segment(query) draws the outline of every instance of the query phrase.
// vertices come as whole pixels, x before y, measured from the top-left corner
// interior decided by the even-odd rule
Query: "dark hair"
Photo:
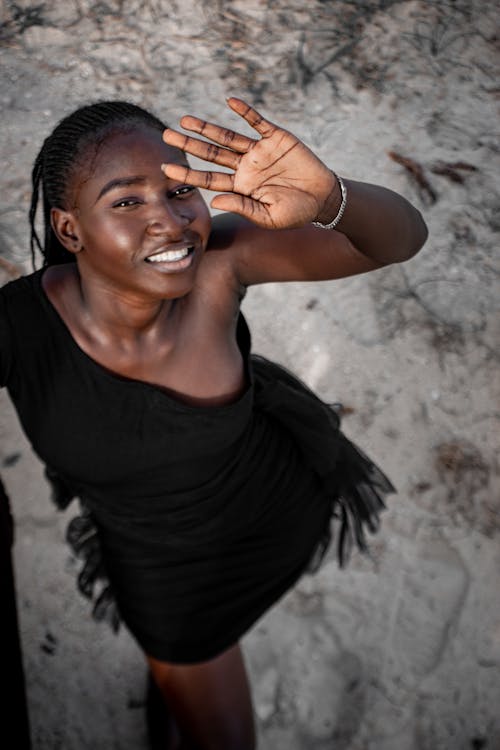
[[[35,268],[35,252],[37,247],[44,259],[43,265],[47,266],[74,260],[74,255],[65,249],[56,236],[51,226],[50,215],[52,207],[66,208],[68,188],[79,160],[87,149],[94,144],[97,149],[111,132],[136,125],[145,125],[163,131],[167,126],[154,115],[134,104],[123,101],[101,101],[78,109],[60,121],[51,134],[46,139],[35,161],[32,172],[32,195],[29,217],[31,230],[30,246],[33,265]],[[43,246],[35,227],[35,222],[40,190],[42,190],[44,229],[44,239]]]

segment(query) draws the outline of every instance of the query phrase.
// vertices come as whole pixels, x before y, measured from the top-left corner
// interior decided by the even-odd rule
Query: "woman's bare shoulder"
[[[232,249],[234,250],[240,245],[247,242],[253,237],[262,231],[250,221],[236,214],[223,212],[217,215],[212,220],[212,228],[207,249],[220,251]]]

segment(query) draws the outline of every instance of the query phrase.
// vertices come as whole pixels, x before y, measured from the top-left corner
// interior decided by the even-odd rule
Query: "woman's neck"
[[[78,329],[89,337],[102,343],[111,341],[132,345],[140,339],[144,344],[146,339],[153,339],[165,331],[165,323],[171,318],[178,307],[179,300],[149,299],[130,291],[121,290],[99,280],[80,274],[76,264],[67,264],[59,266],[55,266],[45,273],[44,286],[49,296],[73,330]]]

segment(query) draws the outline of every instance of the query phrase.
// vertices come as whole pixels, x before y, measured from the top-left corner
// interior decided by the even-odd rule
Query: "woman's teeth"
[[[172,262],[176,261],[181,260],[186,257],[192,248],[190,247],[187,247],[176,250],[165,251],[148,257],[145,259],[149,262]]]

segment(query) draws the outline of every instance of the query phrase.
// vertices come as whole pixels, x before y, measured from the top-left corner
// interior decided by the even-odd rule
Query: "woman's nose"
[[[191,223],[192,219],[185,208],[172,206],[167,200],[165,202],[154,207],[148,222],[147,228],[147,232],[153,236],[171,233],[175,234],[185,229]]]

